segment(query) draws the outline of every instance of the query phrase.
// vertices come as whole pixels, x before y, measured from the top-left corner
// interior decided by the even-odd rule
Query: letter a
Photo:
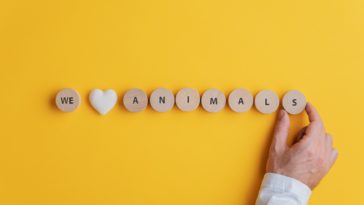
[[[134,97],[133,102],[133,104],[136,104],[134,103],[139,104],[137,97]]]

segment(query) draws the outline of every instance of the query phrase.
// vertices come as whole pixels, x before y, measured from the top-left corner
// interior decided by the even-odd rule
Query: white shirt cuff
[[[289,194],[293,194],[298,201],[300,201],[300,204],[307,204],[311,194],[311,190],[308,186],[301,182],[295,179],[285,176],[279,174],[271,173],[266,173],[263,180],[261,188],[277,194],[281,193],[282,194],[286,193]]]

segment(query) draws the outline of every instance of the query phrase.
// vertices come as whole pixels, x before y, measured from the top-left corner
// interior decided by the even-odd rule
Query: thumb
[[[289,116],[288,116],[287,112],[282,109],[279,113],[278,119],[275,126],[271,148],[275,149],[276,151],[281,150],[283,150],[287,148],[287,141],[290,124]]]

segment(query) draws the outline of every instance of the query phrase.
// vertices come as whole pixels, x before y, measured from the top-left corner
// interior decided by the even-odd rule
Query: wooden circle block
[[[66,88],[61,90],[57,93],[55,100],[56,105],[58,108],[60,110],[64,112],[71,112],[75,110],[79,107],[81,101],[79,93],[75,90],[70,88]]]
[[[207,89],[203,94],[201,100],[202,107],[208,112],[218,112],[223,109],[226,103],[226,99],[224,93],[216,89],[212,88],[211,89]]]
[[[165,112],[169,111],[173,108],[174,104],[174,97],[173,93],[169,90],[164,88],[158,88],[154,90],[153,90],[150,97],[150,102],[151,106],[155,111],[160,112]]]
[[[195,110],[199,106],[200,102],[200,95],[198,91],[194,89],[190,88],[181,88],[176,95],[176,104],[179,109],[183,111],[187,112]]]
[[[250,110],[253,104],[253,96],[248,90],[244,89],[235,89],[229,94],[228,101],[229,106],[234,112],[238,112],[238,113],[242,112],[246,112]]]
[[[278,109],[279,103],[279,98],[276,93],[270,90],[261,90],[255,97],[255,106],[258,111],[265,114],[269,114],[274,112]]]
[[[127,91],[126,92],[123,97],[123,103],[125,108],[130,112],[140,112],[146,109],[146,108],[148,104],[148,98],[146,94],[143,90],[135,88],[134,88]]]
[[[289,113],[294,115],[302,113],[304,111],[307,102],[305,97],[304,94],[299,91],[295,90],[291,90],[287,92],[286,92],[282,100],[282,104],[284,109]]]

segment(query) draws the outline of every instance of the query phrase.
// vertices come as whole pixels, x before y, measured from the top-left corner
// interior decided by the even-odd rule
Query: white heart
[[[105,91],[98,89],[94,89],[90,92],[89,99],[89,100],[94,109],[100,113],[102,115],[104,115],[108,113],[115,105],[117,101],[117,95],[115,91],[111,89]]]

